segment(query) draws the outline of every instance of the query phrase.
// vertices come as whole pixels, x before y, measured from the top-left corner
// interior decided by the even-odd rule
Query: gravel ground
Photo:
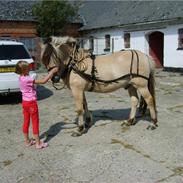
[[[21,130],[22,120],[22,116],[20,99],[19,95],[0,96],[0,183],[82,183],[86,182],[99,183],[155,183],[159,182],[166,183],[183,183],[183,75],[179,73],[164,72],[157,69],[156,76],[156,91],[159,126],[156,130],[150,131],[146,129],[150,119],[147,117],[138,120],[136,126],[126,127],[119,126],[128,116],[130,109],[130,99],[126,90],[121,89],[113,93],[104,94],[90,93],[86,93],[89,108],[93,114],[94,124],[87,133],[79,137],[72,137],[71,134],[75,128],[73,122],[75,118],[75,112],[73,99],[71,95],[71,91],[67,89],[55,90],[50,83],[38,87],[38,101],[40,116],[40,137],[49,142],[49,147],[38,151],[34,146],[28,148],[24,146],[23,138]],[[39,74],[39,79],[45,74]],[[30,127],[30,135],[32,131]]]

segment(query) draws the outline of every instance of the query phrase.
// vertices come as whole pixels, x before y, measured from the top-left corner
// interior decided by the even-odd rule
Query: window
[[[94,40],[93,36],[90,36],[89,39],[89,49],[93,51],[94,49]]]
[[[183,49],[183,28],[179,29],[178,30],[178,49]]]
[[[20,59],[18,60],[23,59],[30,59],[30,56],[26,50],[23,45],[0,45],[0,58],[1,60],[5,60]]]
[[[84,40],[83,39],[79,41],[80,43],[80,45],[78,45],[82,48],[84,48]]]
[[[110,51],[110,35],[105,35],[105,47],[104,51]]]
[[[124,48],[130,48],[130,33],[125,33],[124,36]]]

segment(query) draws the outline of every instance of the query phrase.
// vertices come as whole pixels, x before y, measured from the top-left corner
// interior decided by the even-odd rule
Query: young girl
[[[29,64],[25,61],[19,61],[16,66],[16,70],[15,72],[20,75],[19,80],[20,89],[22,93],[22,104],[24,120],[23,125],[23,132],[25,141],[25,145],[28,147],[33,145],[36,144],[36,148],[39,149],[44,148],[48,146],[48,143],[44,143],[43,141],[40,141],[39,134],[39,117],[37,101],[37,95],[36,90],[34,84],[44,84],[52,77],[54,73],[58,72],[58,68],[56,67],[52,69],[44,79],[36,80],[35,80],[29,76]],[[29,139],[29,131],[30,117],[32,120],[32,125],[33,133],[35,140],[36,141]]]

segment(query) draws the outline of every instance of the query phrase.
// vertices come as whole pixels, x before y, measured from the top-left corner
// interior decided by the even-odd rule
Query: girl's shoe
[[[29,147],[35,144],[36,143],[35,140],[31,139],[30,139],[29,143],[26,143],[25,146],[28,147]]]
[[[36,149],[40,149],[48,147],[48,143],[41,141],[40,140],[40,144],[36,144]]]

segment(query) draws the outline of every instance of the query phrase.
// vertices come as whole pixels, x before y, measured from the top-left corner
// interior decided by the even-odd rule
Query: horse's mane
[[[72,37],[67,36],[63,37],[58,37],[52,36],[51,39],[52,39],[51,43],[55,45],[61,45],[67,43],[76,43],[76,39]]]
[[[67,36],[63,37],[58,37],[52,36],[50,40],[49,38],[49,41],[45,44],[45,48],[42,56],[42,62],[46,67],[49,64],[52,53],[54,53],[54,57],[55,55],[57,58],[58,54],[55,48],[55,47],[59,46],[60,50],[60,56],[64,59],[68,58],[69,54],[68,50],[68,46],[66,46],[63,44],[76,43],[76,39],[75,39],[72,37]]]
[[[46,67],[48,65],[50,60],[51,54],[52,54],[54,50],[53,46],[49,43],[47,44],[46,45],[44,52],[42,56],[42,62]]]

